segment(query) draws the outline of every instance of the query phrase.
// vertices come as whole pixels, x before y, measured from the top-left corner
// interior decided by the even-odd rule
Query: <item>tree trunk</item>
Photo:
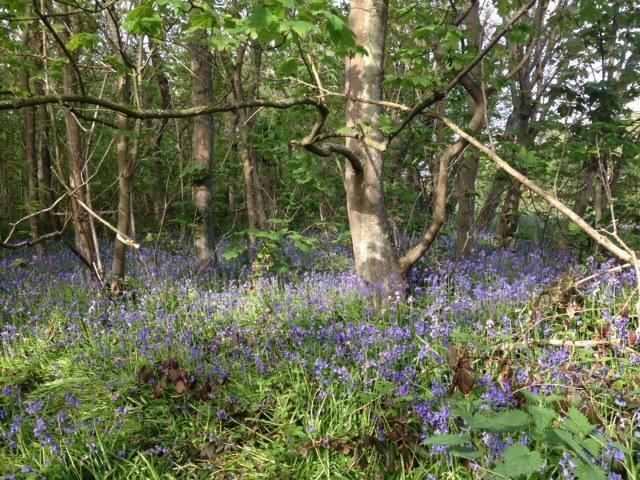
[[[508,181],[502,171],[497,171],[494,176],[490,187],[478,216],[476,223],[476,229],[479,231],[485,231],[489,230],[495,218],[500,202],[502,196],[508,184]]]
[[[604,212],[606,195],[603,194],[604,187],[602,181],[598,181],[595,186],[594,193],[594,199],[595,221],[595,228],[602,228],[602,221]]]
[[[592,158],[584,168],[584,179],[582,185],[577,192],[573,209],[575,213],[581,217],[584,217],[591,200],[598,174],[598,158]]]
[[[49,137],[48,116],[46,104],[38,107],[38,116],[40,123],[40,152],[38,170],[39,180],[42,190],[42,196],[41,201],[46,207],[50,207],[55,201],[55,193],[53,188],[52,175],[52,168],[51,153],[49,143]],[[48,215],[52,226],[55,231],[59,231],[62,226],[56,214],[57,210],[54,208],[49,211]]]
[[[456,226],[456,252],[462,256],[466,256],[473,250],[473,241],[475,217],[475,186],[479,163],[479,157],[473,153],[469,155],[463,155],[457,178],[456,189],[458,204],[458,210]],[[471,96],[469,103],[469,110],[475,115],[482,114],[483,118],[479,119],[476,129],[480,129],[484,120],[484,114],[486,107],[482,87],[475,79],[482,77],[482,70],[477,67],[472,70],[471,74],[464,79],[463,84]],[[477,52],[482,48],[482,37],[483,32],[480,20],[479,2],[473,2],[464,22],[471,35],[470,43]]]
[[[129,141],[127,135],[129,131],[129,120],[127,116],[119,113],[116,117],[118,132],[116,139],[116,146],[118,181],[118,199],[117,230],[123,234],[128,235],[130,230],[133,164],[129,149]],[[111,269],[110,288],[113,294],[123,293],[124,285],[127,245],[116,235]],[[114,46],[119,45],[121,49],[115,48],[114,54],[124,58],[124,53],[120,50],[124,48],[119,37],[118,27],[116,23],[116,13],[112,10],[107,16],[111,38]],[[129,73],[123,73],[118,80],[118,97],[123,104],[131,104],[131,91]]]
[[[192,145],[193,164],[196,169],[192,182],[194,203],[197,211],[197,226],[194,232],[194,243],[197,259],[200,265],[205,265],[215,260],[213,246],[213,213],[211,203],[211,172],[213,137],[213,120],[211,114],[204,114],[194,118]],[[207,35],[203,33],[189,45],[191,57],[191,69],[193,73],[192,100],[194,106],[209,104],[213,102],[212,81],[213,83],[212,59],[206,44]]]
[[[517,230],[519,218],[519,205],[521,197],[521,185],[513,181],[509,186],[505,197],[499,222],[496,232],[497,240],[505,241],[514,236]],[[525,176],[527,171],[522,171]]]
[[[38,176],[38,183],[40,187],[39,198],[41,205],[45,207],[50,207],[55,201],[55,193],[53,188],[52,173],[52,161],[50,148],[49,121],[47,106],[43,104],[37,107],[37,122],[39,125],[38,137],[39,141]],[[48,219],[54,231],[59,231],[61,228],[61,223],[56,215],[57,209],[53,208],[41,216],[41,222],[45,223]],[[46,50],[44,45],[45,37],[40,40],[36,39],[34,51],[43,58],[46,54]],[[34,92],[36,96],[45,95],[44,80],[40,79],[34,82]],[[39,67],[42,68],[42,62],[39,62]]]
[[[118,180],[118,203],[117,226],[118,231],[129,236],[131,212],[131,191],[133,171],[133,167],[129,151],[129,142],[126,134],[129,130],[129,120],[126,115],[118,114],[116,119],[119,130],[124,133],[118,134],[116,141]],[[112,292],[118,294],[122,292],[125,273],[126,257],[127,246],[116,235],[112,262],[110,286]],[[128,103],[130,99],[129,75],[125,74],[119,80],[119,97],[123,103]]]
[[[368,55],[355,54],[347,60],[346,73],[346,125],[357,130],[363,128],[365,123],[369,126],[364,139],[347,138],[346,146],[360,161],[359,167],[350,161],[345,162],[344,181],[347,200],[347,207],[356,269],[361,279],[388,295],[399,289],[403,290],[405,285],[391,238],[384,198],[383,173],[383,151],[366,144],[366,140],[379,141],[383,139],[379,124],[381,110],[378,105],[356,101],[355,97],[375,101],[382,101],[382,88],[387,20],[388,16],[388,0],[352,0],[348,24],[355,34],[357,43],[368,51]]]
[[[535,109],[531,96],[531,81],[529,77],[530,73],[527,68],[522,68],[519,73],[520,77],[517,96],[514,109],[508,120],[507,131],[505,135],[506,140],[515,142],[526,149],[530,147],[532,140],[530,133],[531,120]],[[518,227],[519,215],[519,208],[521,197],[521,185],[516,182],[511,182],[508,187],[503,205],[499,222],[496,232],[496,238],[503,242],[514,237]],[[522,174],[527,175],[527,171],[523,170]]]
[[[38,164],[36,142],[36,107],[28,107],[24,109],[24,136],[25,158],[27,169],[27,183],[26,187],[27,199],[29,205],[28,210],[30,213],[36,209],[40,209],[40,205],[38,197]],[[42,234],[39,215],[30,216],[30,226],[32,239],[38,239]],[[23,70],[22,87],[26,92],[30,92],[30,73],[28,67]],[[25,43],[28,49],[32,51],[34,37],[31,28],[27,27],[25,34]],[[37,256],[44,254],[44,248],[41,242],[34,245]]]
[[[160,108],[165,109],[170,109],[172,105],[172,100],[169,81],[164,69],[164,65],[161,57],[158,51],[158,44],[152,41],[151,48],[151,57],[153,64],[155,79],[161,95],[161,101]],[[157,175],[154,182],[153,205],[154,214],[157,222],[160,224],[164,213],[165,195],[165,183],[166,179],[161,175]],[[160,173],[163,167],[162,156],[162,141],[169,119],[160,119],[158,122],[158,129],[152,139],[152,151],[153,163]]]
[[[268,225],[257,162],[257,156],[251,140],[251,134],[254,128],[256,112],[246,109],[241,109],[236,112],[236,124],[239,131],[239,141],[238,150],[242,163],[248,226],[250,231],[248,237],[250,245],[254,245],[256,240],[252,231],[257,229],[268,230]],[[251,60],[249,82],[246,94],[243,85],[242,71],[246,54],[246,46],[243,45],[236,50],[236,58],[231,77],[231,85],[235,101],[239,103],[253,100],[257,94],[260,64],[259,51],[254,51]]]
[[[71,192],[71,209],[76,239],[76,247],[86,264],[90,267],[97,277],[101,279],[104,273],[99,252],[99,246],[95,241],[96,235],[93,219],[82,204],[88,207],[90,203],[89,198],[89,191],[87,183],[89,177],[88,168],[84,158],[82,131],[76,117],[69,109],[64,109],[64,118],[67,138],[66,145],[69,167],[69,188]],[[70,95],[78,94],[80,82],[78,75],[70,60],[63,67],[63,93]],[[68,28],[73,32],[80,31],[77,17],[66,17],[65,22],[72,22],[59,32],[59,36],[65,44],[69,42]],[[60,51],[61,55],[66,55],[65,51]]]
[[[466,256],[472,251],[473,245],[473,236],[475,213],[475,185],[479,164],[479,157],[474,154],[469,155],[465,155],[460,166],[456,183],[458,200],[458,210],[456,226],[456,253],[461,256]]]

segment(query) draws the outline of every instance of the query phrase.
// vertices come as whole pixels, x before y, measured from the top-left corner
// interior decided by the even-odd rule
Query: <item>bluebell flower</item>
[[[34,415],[40,411],[43,407],[44,405],[44,401],[42,400],[39,400],[35,401],[31,401],[27,402],[26,414],[30,415]]]

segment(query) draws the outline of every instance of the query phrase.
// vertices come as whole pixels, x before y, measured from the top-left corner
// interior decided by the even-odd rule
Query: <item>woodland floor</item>
[[[91,282],[72,256],[63,250],[38,259],[14,253],[0,257],[0,478],[153,478],[327,478],[413,478],[417,479],[520,478],[635,479],[640,473],[640,358],[634,272],[609,273],[575,287],[576,280],[612,267],[593,258],[580,266],[566,256],[524,243],[509,251],[482,245],[470,260],[454,260],[444,241],[414,271],[408,302],[391,301],[376,307],[373,297],[358,284],[345,248],[326,241],[305,255],[290,247],[281,256],[288,273],[254,273],[228,262],[217,271],[196,271],[190,252],[164,250],[155,267],[150,249],[129,255],[133,264],[126,296],[112,299]]]

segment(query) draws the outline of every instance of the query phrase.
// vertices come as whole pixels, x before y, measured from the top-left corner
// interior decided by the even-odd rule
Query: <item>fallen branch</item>
[[[528,189],[539,196],[552,207],[556,209],[566,216],[573,222],[596,243],[620,260],[633,265],[637,263],[635,256],[625,249],[620,247],[614,243],[607,237],[594,228],[581,217],[554,196],[547,192],[541,187],[510,165],[495,152],[487,147],[475,138],[467,133],[446,117],[436,112],[433,112],[428,115],[439,119],[453,131],[487,156],[509,175]]]
[[[612,273],[616,273],[632,266],[630,263],[625,263],[627,264],[620,265],[606,270],[601,272],[598,272],[589,276],[579,280],[572,284],[571,286],[576,288],[600,277]]]
[[[535,340],[531,342],[527,342],[521,341],[509,343],[509,342],[502,343],[496,346],[496,349],[510,351],[519,348],[530,348],[532,345],[537,346],[564,347],[582,349],[592,349],[598,347],[612,347],[621,345],[622,343],[620,339],[600,340],[574,340],[552,339],[546,340]],[[625,349],[636,353],[634,349],[630,347],[625,347]]]
[[[75,198],[75,201],[88,213],[95,218],[101,223],[111,230],[115,233],[118,240],[124,244],[132,247],[136,249],[140,248],[140,245],[137,243],[127,235],[117,229],[95,212],[83,202],[79,198]]]

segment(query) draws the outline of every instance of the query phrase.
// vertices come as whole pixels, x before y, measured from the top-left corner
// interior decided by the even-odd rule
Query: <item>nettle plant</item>
[[[307,253],[318,243],[317,239],[303,234],[288,227],[288,220],[282,219],[270,219],[269,223],[274,226],[273,230],[248,229],[238,232],[237,236],[243,239],[242,243],[237,243],[225,251],[222,256],[225,260],[230,261],[243,256],[250,256],[253,273],[259,275],[271,272],[286,273],[291,271],[294,267],[299,253]],[[249,234],[258,240],[254,246],[248,245],[244,240]]]
[[[485,403],[481,400],[466,398],[453,402],[452,414],[461,427],[461,434],[442,434],[429,437],[423,443],[435,450],[444,449],[450,456],[468,462],[492,457],[486,453],[491,444],[502,442],[506,446],[502,455],[494,459],[490,465],[486,465],[482,478],[505,478],[514,479],[537,478],[574,478],[578,480],[592,480],[620,478],[627,469],[625,460],[633,454],[632,449],[607,437],[602,430],[590,422],[586,415],[574,406],[570,406],[562,413],[558,413],[564,397],[556,395],[537,395],[523,389],[522,395],[526,403],[522,408],[502,411],[498,413],[487,412]]]

